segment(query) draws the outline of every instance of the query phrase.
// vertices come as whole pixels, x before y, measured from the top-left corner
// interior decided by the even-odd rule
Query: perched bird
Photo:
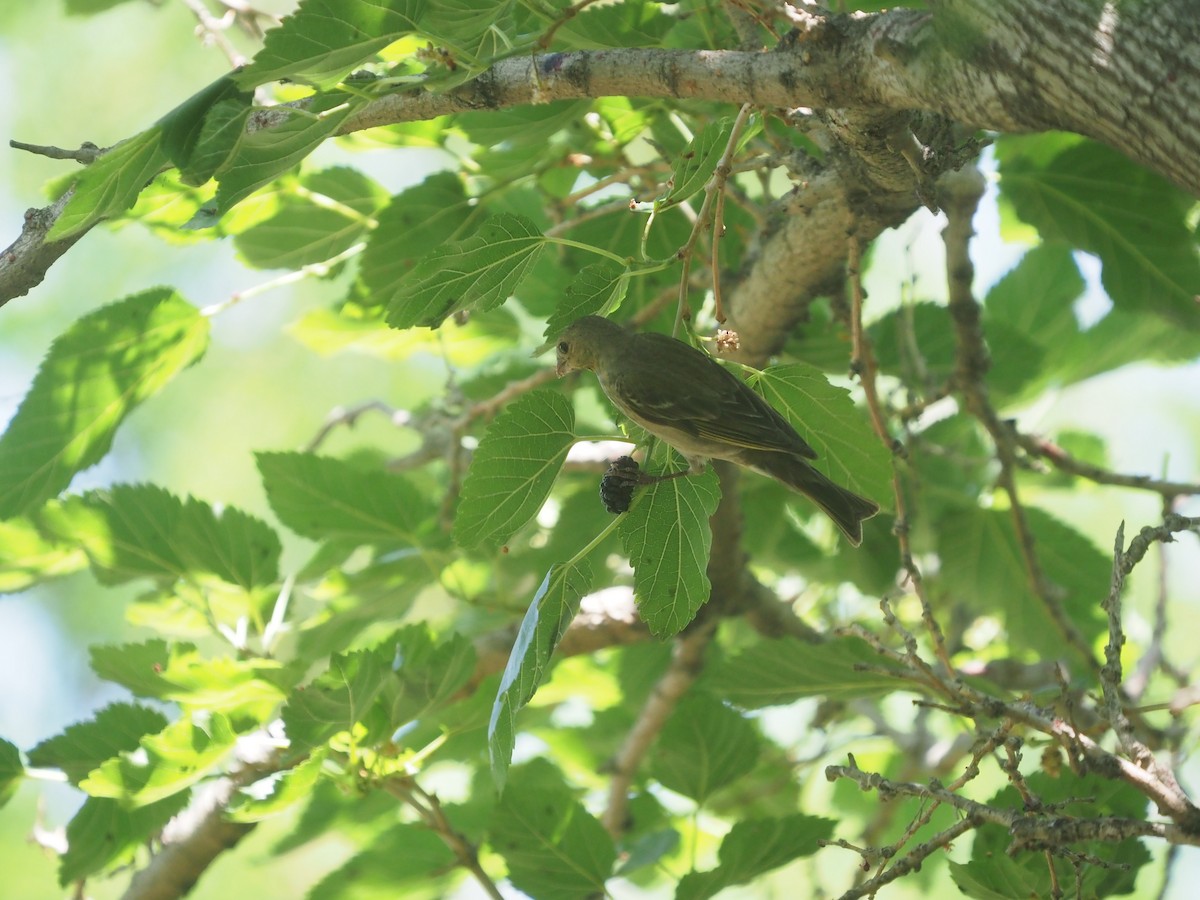
[[[769,476],[810,498],[837,526],[854,547],[862,543],[862,521],[878,513],[879,505],[836,484],[808,463],[818,455],[782,415],[739,378],[703,352],[664,334],[634,333],[603,317],[586,316],[566,327],[557,344],[557,375],[583,369],[593,370],[605,394],[623,414],[679,451],[688,459],[690,472],[702,472],[709,458],[725,459]]]

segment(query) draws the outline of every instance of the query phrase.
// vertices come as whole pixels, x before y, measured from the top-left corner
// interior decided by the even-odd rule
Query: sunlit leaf
[[[156,126],[112,147],[79,174],[75,182],[74,193],[47,234],[48,241],[63,240],[84,231],[107,218],[117,216],[133,206],[140,192],[169,162],[161,143],[161,130]]]
[[[146,806],[184,790],[209,774],[231,752],[236,736],[227,720],[222,714],[215,713],[199,717],[182,719],[169,725],[157,734],[145,737],[139,742],[145,756],[122,755],[104,762],[80,782],[80,787],[93,797],[106,797],[120,801],[128,807]]]
[[[578,318],[588,315],[604,315],[619,306],[628,289],[628,269],[609,261],[586,266],[566,289],[566,296],[548,319],[544,335],[546,340],[539,351],[550,347],[562,331]]]
[[[733,120],[724,118],[707,125],[695,136],[686,149],[674,163],[672,178],[668,190],[657,202],[664,205],[685,201],[702,189],[713,175],[718,161],[725,150],[732,132]]]
[[[75,474],[97,463],[110,448],[117,427],[133,409],[167,385],[178,373],[198,360],[208,345],[208,320],[174,292],[157,288],[100,309],[80,319],[53,343],[27,395],[0,441],[0,518],[6,519],[35,508],[65,489]]]
[[[111,798],[88,797],[66,827],[67,851],[61,858],[58,876],[60,887],[71,885],[88,876],[132,861],[136,852],[144,848],[153,835],[158,835],[169,820],[187,805],[191,792],[184,790],[157,802],[131,808]]]
[[[78,784],[87,774],[107,760],[121,753],[134,751],[143,737],[161,731],[169,722],[161,712],[139,705],[127,703],[113,703],[98,712],[91,720],[71,725],[58,735],[43,741],[29,751],[28,755],[31,766],[60,768],[73,784]]]
[[[301,751],[316,747],[340,732],[348,730],[366,714],[384,685],[386,672],[377,652],[361,651],[333,657],[328,670],[312,682],[296,689],[289,695],[283,714],[285,728],[293,751]]]

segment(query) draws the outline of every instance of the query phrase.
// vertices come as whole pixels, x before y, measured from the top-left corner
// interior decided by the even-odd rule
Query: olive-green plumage
[[[557,374],[583,369],[594,371],[604,392],[621,412],[686,456],[692,471],[702,471],[708,458],[724,459],[767,475],[812,499],[833,521],[855,547],[862,543],[862,521],[878,513],[879,505],[835,484],[808,463],[818,455],[785,418],[745,383],[699,349],[660,333],[632,333],[608,319],[588,315],[566,327],[557,344]]]

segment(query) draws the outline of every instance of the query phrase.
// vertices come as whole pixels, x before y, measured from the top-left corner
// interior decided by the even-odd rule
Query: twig
[[[417,814],[425,826],[438,835],[454,855],[460,866],[472,874],[488,896],[498,900],[503,900],[503,895],[480,863],[477,847],[452,825],[436,795],[426,791],[411,777],[389,778],[383,783],[386,790],[410,806]]]
[[[1079,460],[1050,440],[1033,435],[1013,432],[1019,446],[1032,456],[1046,460],[1059,470],[1100,484],[1141,489],[1158,493],[1169,499],[1179,496],[1200,494],[1200,483],[1167,481],[1143,475],[1130,475],[1113,472],[1107,469]]]
[[[586,8],[598,0],[580,0],[563,10],[561,14],[551,25],[539,40],[537,45],[543,50],[549,47],[556,33],[560,28]]]
[[[725,148],[715,167],[712,175],[706,184],[704,200],[694,220],[692,229],[686,242],[676,253],[676,257],[682,261],[683,271],[680,281],[679,307],[676,316],[676,330],[683,320],[687,306],[687,295],[689,284],[690,263],[693,251],[703,229],[709,222],[716,198],[723,192],[726,181],[732,169],[732,160],[739,140],[753,108],[750,104],[744,104],[735,119]],[[716,228],[714,227],[713,259],[710,264],[714,281],[715,303],[715,318],[719,325],[725,322],[724,312],[720,302],[716,253]]]
[[[227,36],[226,31],[238,19],[235,10],[228,8],[225,14],[220,18],[213,16],[202,0],[182,0],[183,4],[190,10],[197,21],[196,33],[201,39],[201,43],[209,43],[218,47],[224,54],[233,68],[246,64],[246,57],[237,50]]]
[[[14,149],[23,150],[38,155],[53,159],[69,159],[74,160],[82,165],[89,165],[107,151],[90,142],[84,141],[77,150],[71,150],[50,146],[31,144],[11,139],[8,144]]]
[[[992,437],[1000,467],[997,482],[1009,498],[1014,528],[1031,590],[1068,644],[1095,670],[1098,664],[1090,647],[1068,616],[1059,597],[1060,590],[1050,583],[1045,575],[1035,549],[1035,541],[1016,484],[1016,440],[1011,429],[1001,421],[990,401],[984,379],[991,363],[982,332],[980,308],[972,292],[974,269],[968,250],[973,232],[971,222],[984,188],[983,178],[977,169],[970,167],[943,176],[941,204],[947,215],[948,223],[944,231],[950,312],[954,327],[957,357],[955,380],[967,410],[978,419]]]
[[[922,608],[922,620],[933,641],[936,656],[947,674],[953,671],[942,629],[934,616],[921,573],[913,557],[909,535],[911,524],[898,461],[904,453],[904,445],[890,434],[877,388],[878,365],[871,342],[863,327],[863,293],[861,277],[861,241],[856,233],[848,239],[847,272],[851,296],[850,320],[852,343],[851,370],[859,376],[872,424],[877,436],[892,455],[892,488],[896,516],[894,528],[904,569]]]
[[[715,623],[707,622],[677,639],[670,666],[657,683],[613,761],[608,803],[601,820],[606,830],[616,839],[628,828],[627,813],[630,788],[643,759],[674,708],[699,675],[706,648],[712,639]]]

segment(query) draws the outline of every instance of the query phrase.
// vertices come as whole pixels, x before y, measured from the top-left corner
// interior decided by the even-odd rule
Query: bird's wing
[[[795,453],[808,458],[817,458],[817,454],[782,415],[740,379],[703,352],[664,335],[646,333],[637,336],[637,351],[622,372],[615,376],[617,392],[633,418],[686,432],[700,439],[750,449]]]

